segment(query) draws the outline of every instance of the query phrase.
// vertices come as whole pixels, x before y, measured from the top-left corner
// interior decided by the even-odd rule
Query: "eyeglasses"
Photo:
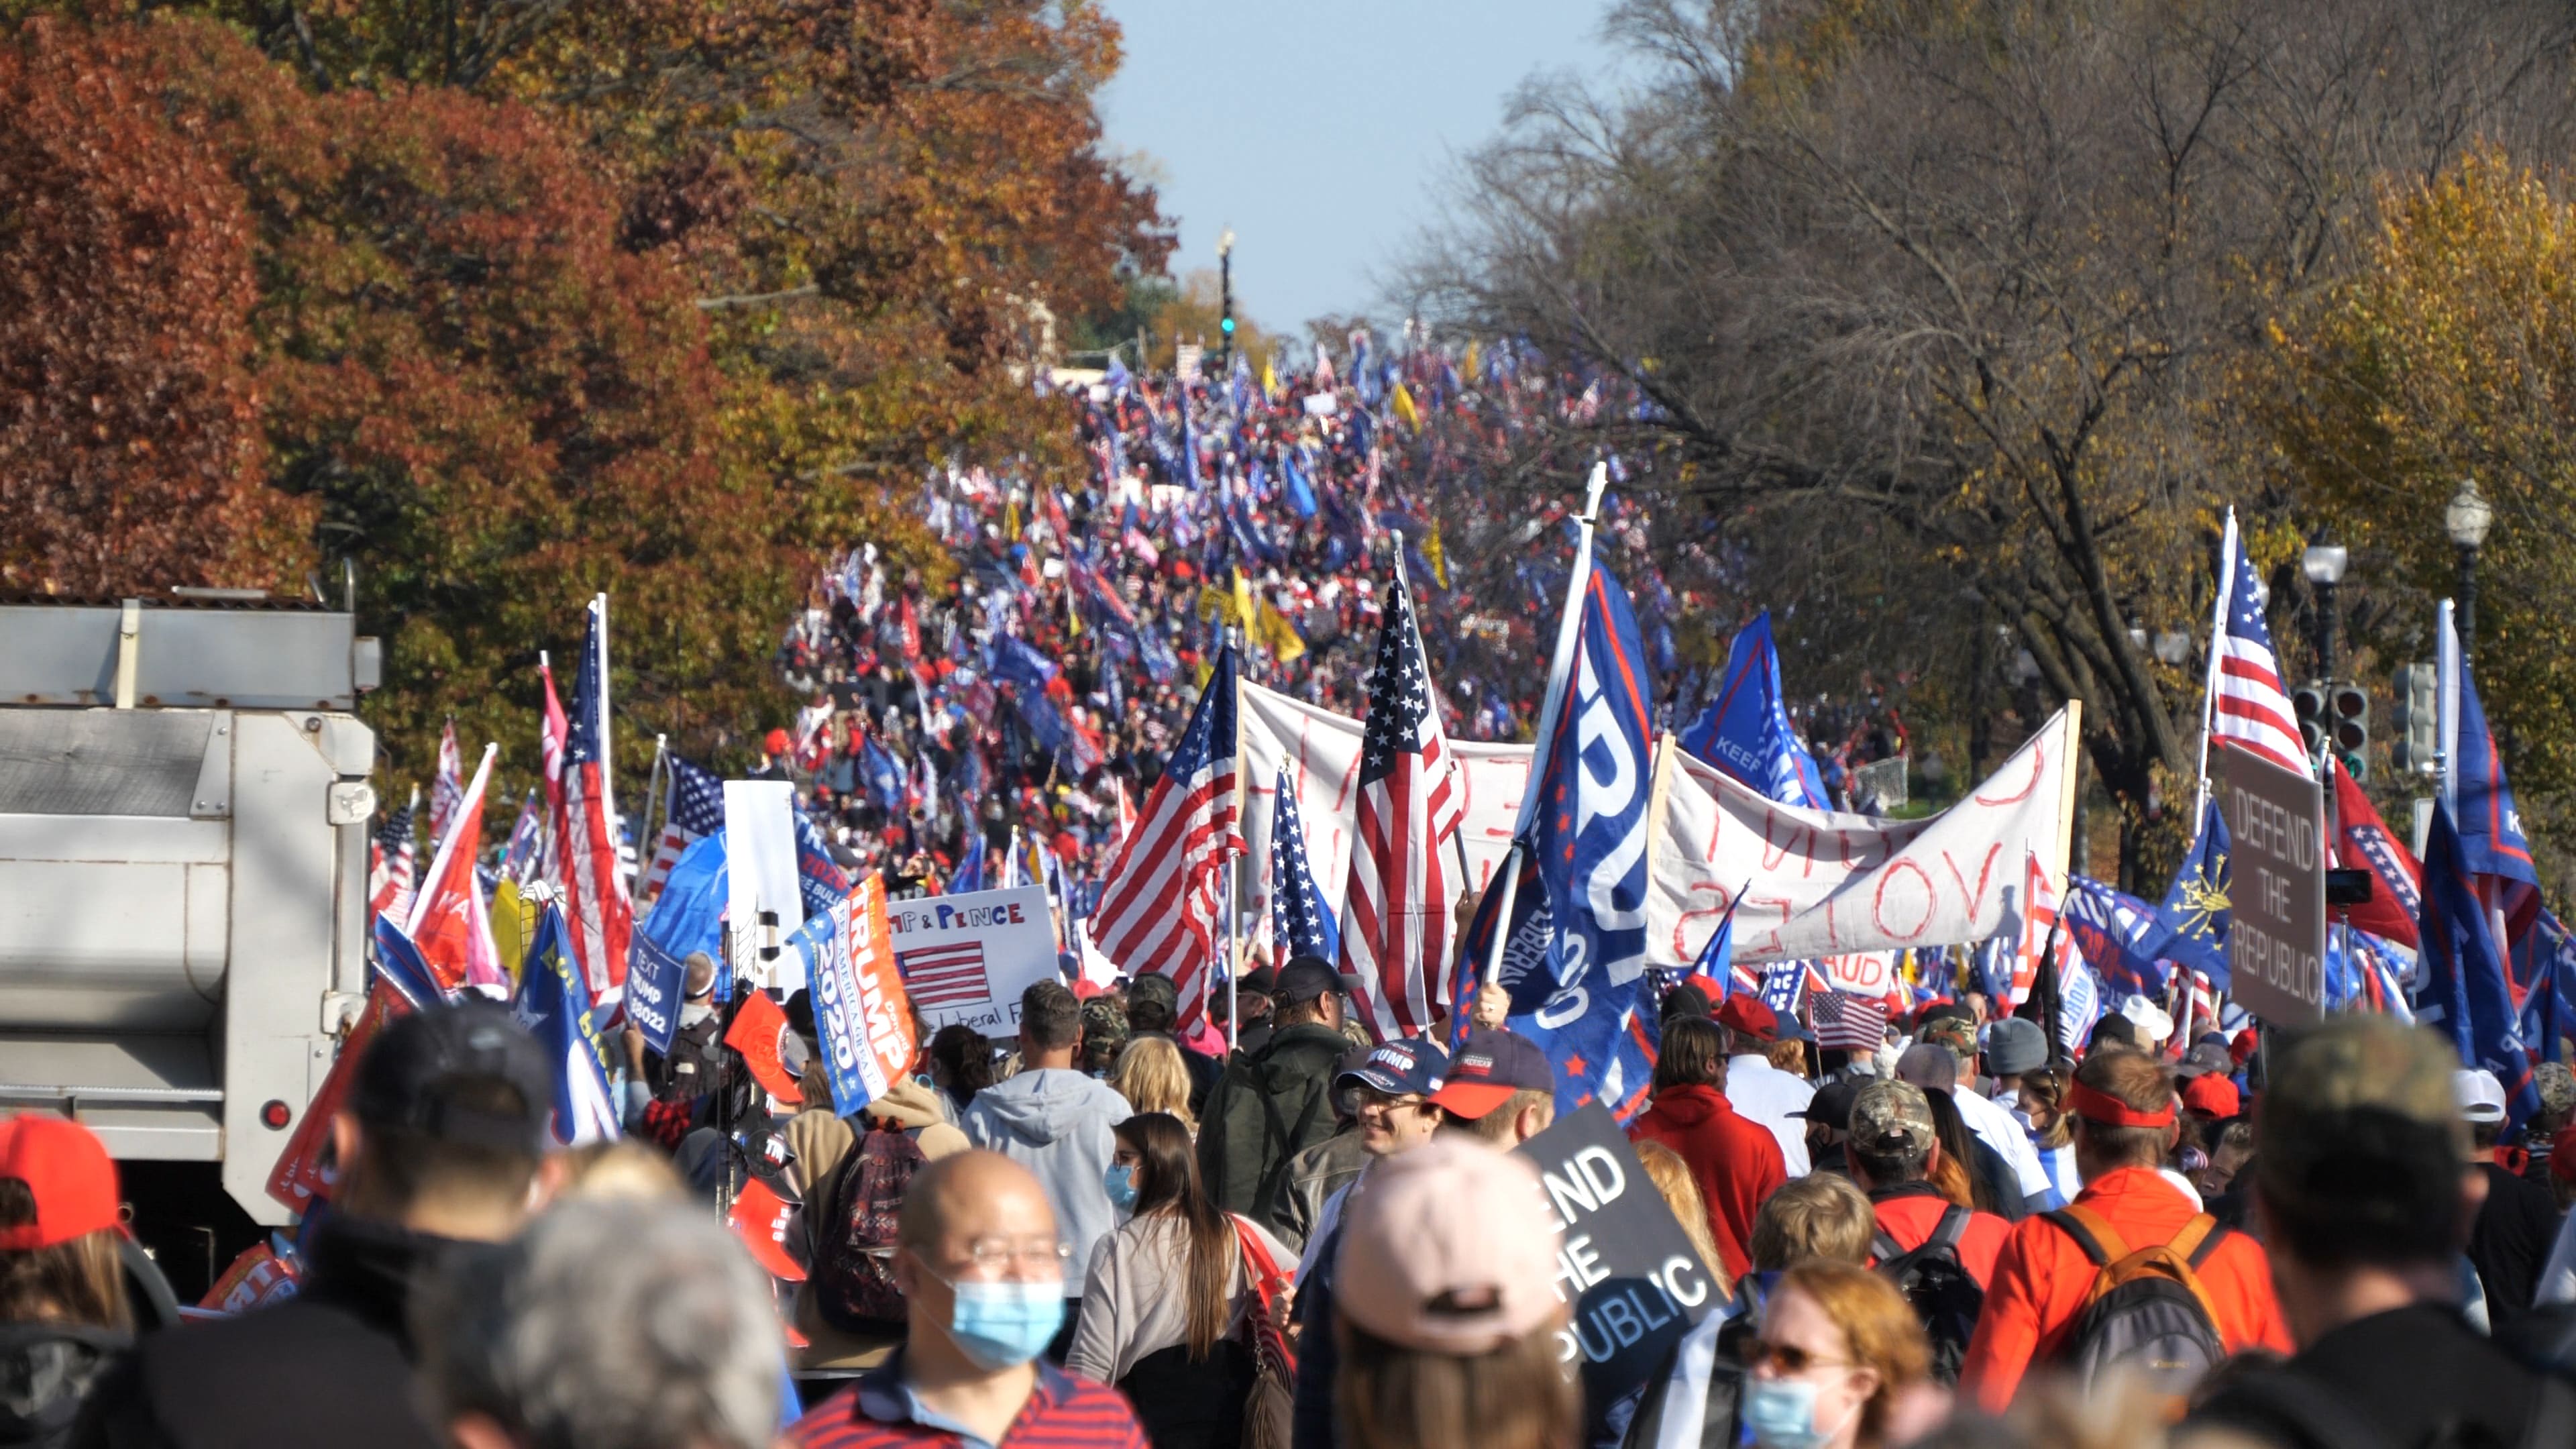
[[[1017,1268],[1060,1271],[1072,1255],[1071,1245],[1061,1242],[1044,1242],[1030,1241],[1014,1244],[1002,1239],[976,1239],[967,1249],[966,1257],[977,1269]]]
[[[1357,1106],[1358,1111],[1364,1113],[1373,1110],[1390,1114],[1398,1110],[1407,1108],[1420,1109],[1426,1105],[1426,1099],[1416,1095],[1391,1095],[1364,1087],[1360,1089]]]
[[[1821,1358],[1795,1345],[1775,1344],[1756,1337],[1745,1343],[1739,1352],[1747,1370],[1758,1369],[1767,1362],[1783,1375],[1797,1375],[1811,1368],[1852,1367],[1850,1360]]]

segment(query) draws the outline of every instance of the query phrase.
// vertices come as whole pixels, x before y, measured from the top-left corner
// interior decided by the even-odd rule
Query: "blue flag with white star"
[[[2157,911],[2157,930],[2138,950],[2149,959],[2170,961],[2204,975],[2218,990],[2226,990],[2230,981],[2226,944],[2232,912],[2229,902],[2231,837],[2215,796],[2206,805],[2200,832]]]
[[[2489,927],[2488,914],[2473,885],[2460,838],[2446,803],[2437,798],[2423,863],[2420,980],[2415,1006],[2416,1017],[2451,1039],[2465,1064],[2493,1072],[2504,1088],[2507,1105],[2506,1135],[2541,1108],[2532,1065],[2521,1036],[2521,1021],[2505,973],[2503,957]]]
[[[1274,952],[1283,964],[1291,956],[1313,956],[1329,962],[1339,959],[1339,927],[1333,913],[1322,907],[1311,875],[1307,845],[1292,779],[1284,765],[1277,776],[1272,824],[1271,897]]]

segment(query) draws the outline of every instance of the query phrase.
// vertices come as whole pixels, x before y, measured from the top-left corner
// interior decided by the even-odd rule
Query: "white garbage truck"
[[[120,1162],[138,1233],[183,1292],[288,1212],[264,1191],[269,1173],[320,1084],[364,992],[374,733],[353,713],[381,672],[378,641],[358,635],[353,611],[235,591],[180,589],[141,599],[0,602],[0,1112],[60,1112],[93,1127]]]

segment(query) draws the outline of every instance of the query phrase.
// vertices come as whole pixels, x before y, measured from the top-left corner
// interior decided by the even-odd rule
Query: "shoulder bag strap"
[[[1953,1204],[1948,1206],[1929,1237],[1929,1241],[1954,1250],[1958,1246],[1971,1219],[1971,1213],[1966,1209]]]
[[[2126,1245],[2112,1229],[2090,1210],[2073,1205],[2044,1214],[2047,1220],[2071,1237],[2097,1269],[2105,1268],[2117,1258],[2126,1256]]]

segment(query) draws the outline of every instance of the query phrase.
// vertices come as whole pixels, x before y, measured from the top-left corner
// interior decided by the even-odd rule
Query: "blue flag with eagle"
[[[2215,988],[2224,991],[2230,983],[2226,944],[2231,916],[2229,900],[2231,837],[2215,796],[2205,806],[2200,832],[2157,911],[2157,930],[2137,949],[2137,954],[2153,960],[2170,961],[2206,976]]]

